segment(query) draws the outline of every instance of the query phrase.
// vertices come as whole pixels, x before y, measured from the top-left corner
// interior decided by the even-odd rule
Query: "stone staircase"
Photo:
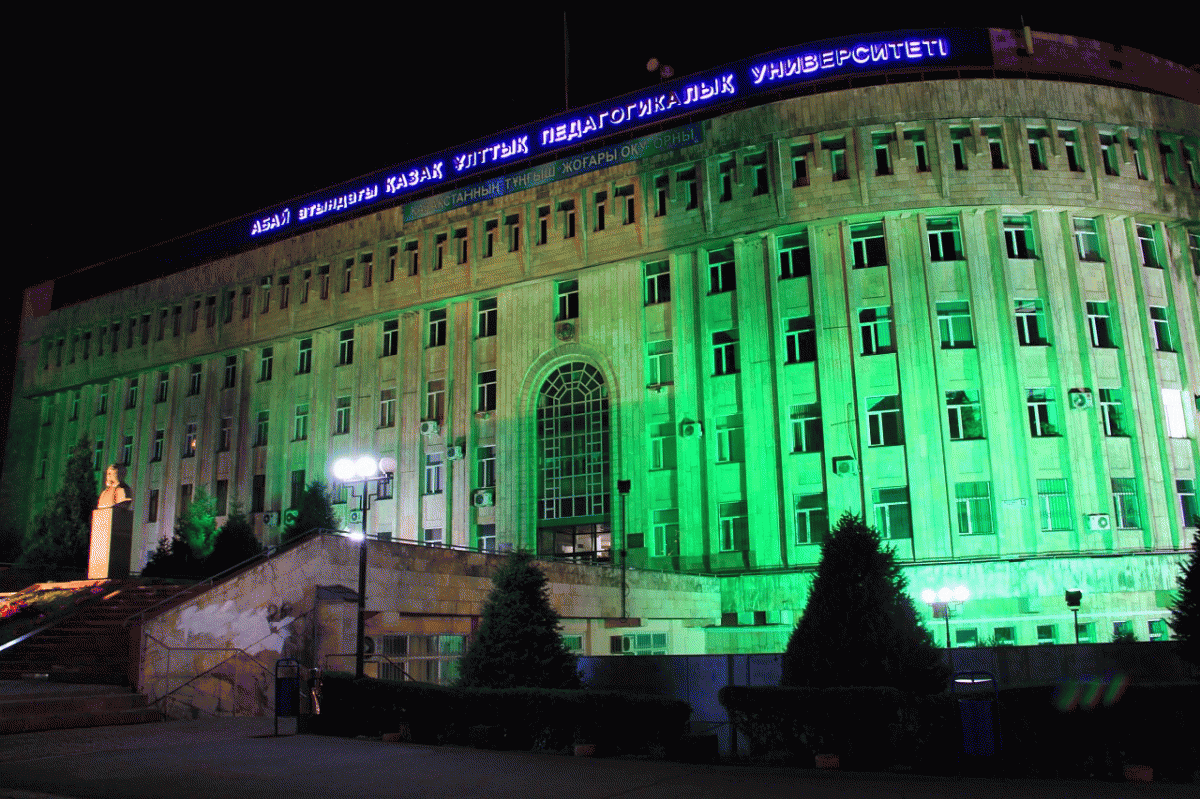
[[[163,715],[147,704],[147,698],[128,689],[110,685],[67,685],[41,680],[0,680],[0,734],[7,734],[37,731],[154,722],[163,720]]]
[[[191,591],[173,585],[145,586],[133,581],[121,581],[105,587],[104,592],[77,607],[73,613],[0,652],[0,680],[48,679],[58,683],[128,686],[137,667],[135,645],[125,621],[171,597],[190,595]]]

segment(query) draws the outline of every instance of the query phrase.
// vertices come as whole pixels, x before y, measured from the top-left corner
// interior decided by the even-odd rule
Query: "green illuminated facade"
[[[996,67],[985,77],[929,72],[919,80],[853,87],[842,83],[694,122],[694,143],[408,222],[403,205],[374,211],[81,304],[26,318],[4,486],[4,506],[28,518],[58,486],[68,449],[84,433],[97,442],[96,466],[126,461],[135,496],[134,564],[143,563],[196,487],[208,488],[222,509],[238,497],[268,542],[307,481],[325,478],[334,458],[366,450],[398,460],[393,496],[372,505],[370,532],[401,541],[609,561],[624,547],[630,568],[719,575],[722,617],[640,629],[651,652],[780,652],[804,602],[823,536],[845,509],[865,516],[895,548],[913,591],[965,583],[973,597],[954,612],[950,634],[956,644],[1074,642],[1064,589],[1082,589],[1081,640],[1107,641],[1126,624],[1141,641],[1165,634],[1171,589],[1197,522],[1200,275],[1200,107],[1190,95],[1003,74],[1021,48],[1008,31],[990,31]],[[568,618],[567,635],[587,626]]]

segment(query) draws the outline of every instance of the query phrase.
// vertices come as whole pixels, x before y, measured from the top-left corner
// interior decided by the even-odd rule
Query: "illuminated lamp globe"
[[[362,542],[365,538],[365,534],[361,531],[347,531],[347,537],[351,540],[357,542]]]
[[[380,459],[378,467],[380,472],[384,474],[395,474],[397,463],[396,459],[390,456],[386,456]]]
[[[377,472],[377,462],[373,457],[365,455],[358,458],[354,463],[354,472],[357,477],[362,478],[368,478],[374,476]]]
[[[355,462],[348,458],[341,458],[334,462],[332,469],[333,475],[340,481],[344,482],[353,479],[355,475]]]
[[[929,605],[938,601],[938,593],[931,589],[925,589],[921,595],[922,601]]]

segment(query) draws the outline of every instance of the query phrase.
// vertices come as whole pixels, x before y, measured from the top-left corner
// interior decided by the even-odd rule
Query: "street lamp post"
[[[1072,611],[1074,616],[1075,640],[1076,645],[1080,644],[1079,636],[1078,613],[1081,605],[1082,597],[1082,591],[1078,590],[1065,590],[1065,602]]]
[[[355,673],[358,678],[364,677],[367,553],[368,514],[371,500],[389,496],[387,489],[396,468],[396,461],[389,457],[376,460],[373,456],[364,455],[356,458],[343,458],[334,462],[332,470],[334,477],[342,484],[350,487],[351,494],[359,497],[362,531],[349,536],[360,543],[359,557],[356,636]],[[355,495],[354,486],[360,486],[361,493]]]
[[[959,586],[954,588],[944,587],[937,591],[928,588],[922,592],[922,600],[931,606],[933,617],[945,619],[945,630],[946,646],[950,660],[950,665],[953,671],[953,655],[950,638],[950,619],[955,608],[965,602],[970,596],[969,590],[964,586]]]

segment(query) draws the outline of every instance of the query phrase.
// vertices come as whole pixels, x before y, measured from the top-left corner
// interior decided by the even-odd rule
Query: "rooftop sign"
[[[495,168],[540,158],[582,143],[722,107],[731,102],[769,93],[801,91],[804,84],[819,80],[899,69],[990,64],[992,58],[986,31],[979,29],[934,29],[848,37],[803,45],[748,59],[569,112],[378,172],[349,183],[284,204],[248,221],[249,240],[287,234],[337,216],[355,212]]]

